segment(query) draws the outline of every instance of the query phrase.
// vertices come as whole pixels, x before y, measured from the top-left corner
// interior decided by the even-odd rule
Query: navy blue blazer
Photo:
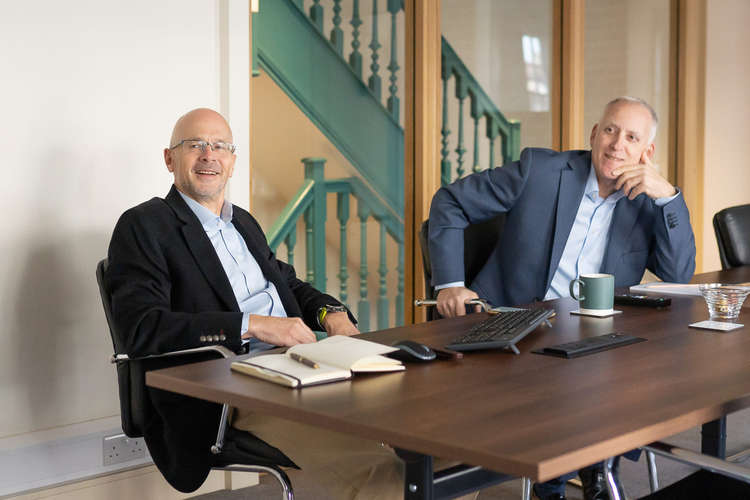
[[[561,153],[547,149],[529,148],[522,151],[520,160],[501,167],[472,174],[438,190],[432,201],[429,220],[429,244],[432,266],[432,284],[437,285],[464,280],[463,249],[463,230],[467,225],[481,222],[502,213],[507,213],[503,236],[470,287],[493,305],[514,305],[543,300],[560,260],[582,198],[591,162],[591,152],[576,150]],[[624,197],[616,202],[601,271],[615,276],[615,286],[627,286],[639,283],[646,268],[665,281],[686,282],[692,277],[695,267],[695,244],[687,207],[681,195],[660,208],[647,195],[641,194],[631,201]]]

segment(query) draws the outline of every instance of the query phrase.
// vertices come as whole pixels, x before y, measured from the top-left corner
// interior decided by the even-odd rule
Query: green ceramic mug
[[[578,277],[570,282],[570,293],[571,297],[579,302],[580,311],[584,313],[591,312],[599,313],[613,310],[614,290],[614,276],[609,274],[586,274]],[[574,289],[576,282],[578,285],[578,294],[575,293]]]

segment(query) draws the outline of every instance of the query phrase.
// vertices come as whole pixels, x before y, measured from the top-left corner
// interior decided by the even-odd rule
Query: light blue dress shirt
[[[570,296],[569,289],[570,281],[584,274],[600,273],[603,258],[606,250],[611,223],[615,206],[620,199],[625,196],[623,191],[619,190],[609,195],[605,200],[599,196],[599,188],[593,164],[590,169],[582,198],[570,233],[561,257],[559,264],[544,298],[546,300]],[[680,194],[679,190],[674,196],[654,200],[658,206],[662,206],[676,198]]]
[[[233,210],[232,204],[225,200],[219,216],[189,197],[180,192],[181,196],[199,220],[214,248],[230,283],[240,309],[243,313],[241,333],[245,333],[248,329],[250,314],[267,316],[286,317],[286,313],[275,285],[266,279],[256,260],[250,252],[244,239],[232,224]],[[250,350],[260,350],[276,347],[251,337],[250,342]]]
[[[624,195],[620,189],[603,200],[599,195],[599,188],[593,164],[590,169],[582,198],[570,233],[556,271],[544,298],[546,300],[569,296],[569,284],[571,280],[583,274],[599,273],[608,241],[610,227],[615,206]],[[676,194],[670,197],[660,198],[655,200],[657,207],[665,205],[680,195],[680,190]],[[436,286],[436,290],[457,286],[464,286],[464,281],[443,284]]]

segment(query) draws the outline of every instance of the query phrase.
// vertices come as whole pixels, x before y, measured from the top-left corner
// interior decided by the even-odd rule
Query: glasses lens
[[[234,153],[235,149],[235,145],[230,143],[221,142],[217,142],[212,145],[213,150],[218,153],[229,154]]]
[[[198,151],[205,152],[208,145],[208,143],[204,141],[196,140],[186,140],[183,144],[187,150],[192,151]]]

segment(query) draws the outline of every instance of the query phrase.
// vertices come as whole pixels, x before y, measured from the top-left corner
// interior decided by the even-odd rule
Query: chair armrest
[[[225,347],[220,345],[214,345],[212,346],[205,346],[168,352],[159,354],[132,358],[125,354],[113,354],[110,358],[110,363],[114,364],[124,362],[171,357],[192,354],[202,352],[208,352],[212,351],[216,352],[226,359],[235,355],[232,351]]]
[[[643,448],[660,456],[686,464],[695,466],[748,483],[750,483],[750,469],[735,464],[718,458],[677,447],[666,443],[659,442],[655,442]]]

